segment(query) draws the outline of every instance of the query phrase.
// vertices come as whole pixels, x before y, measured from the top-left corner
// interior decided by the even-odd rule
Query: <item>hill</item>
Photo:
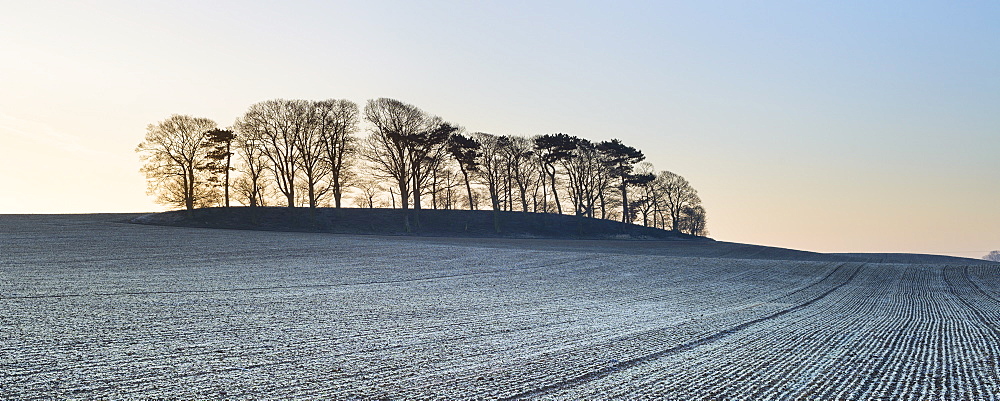
[[[994,399],[999,381],[995,372],[1000,265],[988,262],[921,264],[871,262],[923,255],[832,255],[715,241],[542,239],[356,235],[206,229],[126,224],[138,215],[95,214],[91,215],[0,215],[0,305],[6,311],[0,353],[4,354],[3,396],[12,399],[611,399]]]
[[[712,241],[711,239],[684,234],[677,232],[600,219],[557,214],[458,210],[423,210],[336,208],[234,207],[230,208],[208,208],[189,211],[172,211],[135,217],[131,222],[143,224],[206,228],[243,229],[251,230],[380,235],[409,235],[438,237],[586,239],[692,240],[699,241]]]
[[[980,259],[942,255],[903,253],[834,253],[834,255],[844,256],[871,263],[890,263],[913,264],[986,264],[998,263]]]

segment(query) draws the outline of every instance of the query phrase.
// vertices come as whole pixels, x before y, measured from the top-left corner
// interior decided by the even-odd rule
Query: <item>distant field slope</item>
[[[528,399],[565,400],[999,400],[1000,388],[1000,264],[961,258],[935,263],[880,263],[858,258],[707,241],[622,241],[335,235],[294,232],[217,230],[131,224],[125,215],[0,216],[0,369],[0,399],[160,399],[505,400]]]
[[[977,259],[940,255],[900,253],[838,253],[830,255],[836,255],[850,257],[869,262],[884,263],[916,263],[939,264],[995,263]]]
[[[607,220],[556,214],[457,210],[423,210],[336,208],[234,207],[197,209],[192,211],[174,211],[142,216],[132,221],[137,223],[191,227],[356,234],[527,238],[637,239],[710,240],[670,231]]]

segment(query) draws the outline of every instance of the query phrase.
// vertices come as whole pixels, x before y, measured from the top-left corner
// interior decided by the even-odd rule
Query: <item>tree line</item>
[[[138,146],[150,192],[162,204],[189,209],[230,205],[231,199],[250,207],[275,205],[343,208],[346,194],[359,207],[384,207],[422,209],[488,208],[497,211],[573,214],[675,230],[695,235],[706,235],[706,215],[697,192],[685,178],[668,171],[656,172],[641,151],[616,139],[597,142],[563,133],[537,135],[530,137],[472,132],[413,106],[392,98],[369,99],[363,109],[350,100],[334,99],[317,101],[274,99],[253,104],[230,128],[222,129],[211,119],[176,114],[147,127],[146,137]]]

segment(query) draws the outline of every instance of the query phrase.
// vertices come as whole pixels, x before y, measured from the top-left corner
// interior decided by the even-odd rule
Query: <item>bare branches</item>
[[[665,210],[668,214],[671,222],[671,226],[673,230],[681,230],[685,224],[685,208],[689,208],[700,207],[701,201],[696,191],[686,179],[674,173],[667,171],[663,171],[655,178],[655,184],[662,197]],[[701,214],[704,214],[703,209]]]
[[[641,219],[643,224],[705,236],[706,216],[697,193],[683,177],[666,171],[656,174],[642,152],[615,139],[596,142],[563,133],[527,137],[481,133],[466,135],[464,129],[397,99],[381,98],[368,100],[363,110],[351,101],[335,99],[318,101],[274,99],[253,104],[234,124],[235,135],[205,146],[204,132],[216,126],[209,120],[177,115],[148,128],[147,139],[137,148],[146,162],[143,169],[162,202],[192,207],[215,204],[229,196],[222,197],[198,169],[208,161],[221,164],[222,156],[236,155],[232,162],[236,176],[233,182],[236,199],[249,207],[283,202],[270,198],[280,193],[286,206],[343,206],[345,195],[352,204],[373,207],[381,205],[419,210],[426,201],[434,208],[458,206],[464,197],[470,209],[476,209],[480,200],[489,199],[490,208],[496,211],[548,212],[563,213],[562,192],[575,215],[622,220],[623,226]],[[419,223],[419,215],[410,213],[405,224]],[[385,203],[375,199],[381,192],[390,195]],[[358,135],[359,124],[366,124],[366,135]],[[207,169],[218,173],[230,170],[220,167]]]
[[[150,191],[159,195],[158,200],[162,203],[184,207],[189,210],[205,204],[205,199],[211,196],[209,189],[205,188],[203,179],[197,168],[206,161],[206,150],[203,144],[206,139],[206,132],[216,127],[216,123],[210,119],[175,114],[163,121],[148,126],[145,140],[135,149],[146,162],[141,171],[146,174]]]
[[[253,132],[259,140],[258,145],[262,155],[267,158],[278,188],[286,198],[288,207],[295,207],[295,200],[296,176],[300,168],[300,150],[297,145],[299,136],[305,125],[302,117],[296,115],[297,101],[291,101],[280,99],[276,99],[253,104],[241,119],[237,121],[236,127],[241,133]]]
[[[364,110],[366,120],[371,124],[370,133],[367,139],[366,146],[365,158],[374,164],[375,168],[386,176],[390,177],[396,181],[401,199],[401,207],[406,210],[409,206],[410,192],[412,139],[423,129],[426,117],[422,110],[416,107],[393,99],[381,98],[369,100]]]
[[[322,148],[329,171],[330,177],[330,188],[333,193],[336,208],[341,207],[343,190],[346,185],[353,159],[356,153],[356,132],[360,114],[357,104],[347,100],[337,100],[331,99],[315,103],[315,126],[322,144]]]

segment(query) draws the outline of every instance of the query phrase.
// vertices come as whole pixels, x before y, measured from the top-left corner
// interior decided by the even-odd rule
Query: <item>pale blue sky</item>
[[[89,2],[0,1],[0,192],[0,213],[159,210],[147,196],[134,149],[147,125],[175,113],[209,117],[227,126],[253,102],[274,98],[345,98],[360,102],[382,96],[406,101],[472,130],[519,135],[564,132],[597,140],[615,137],[643,150],[656,166],[686,176],[700,192],[709,214],[709,229],[716,239],[826,251],[893,251],[946,253],[973,257],[1000,247],[1000,21],[999,2],[433,2],[239,2],[235,1]],[[55,160],[39,167],[37,159]]]

